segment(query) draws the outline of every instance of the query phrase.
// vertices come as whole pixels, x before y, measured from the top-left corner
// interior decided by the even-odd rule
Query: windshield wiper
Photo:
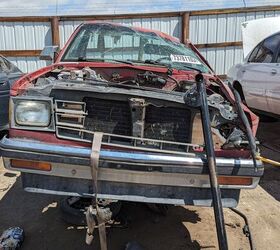
[[[79,57],[77,61],[82,62],[104,62],[108,61],[121,63],[125,64],[134,65],[134,63],[147,64],[163,66],[168,68],[172,68],[171,65],[171,64],[159,62],[155,60],[148,59],[144,61],[138,60],[129,59],[125,60],[114,59],[100,58],[91,58]]]
[[[148,59],[149,60],[145,60],[144,63],[150,64],[159,65],[165,66],[171,68],[171,64],[170,63],[166,63],[160,62],[156,60]]]
[[[198,71],[198,73],[203,73],[201,70],[194,67],[189,66],[185,65],[183,65],[184,68],[192,70]]]
[[[172,68],[171,64],[159,62],[155,60],[148,59],[144,61],[140,60],[138,60],[128,59],[129,62],[132,62],[142,64],[148,64],[162,66],[169,68],[173,69]]]
[[[108,61],[121,63],[125,64],[134,65],[133,62],[124,60],[113,59],[101,58],[91,58],[79,57],[77,61],[82,62],[104,62]]]

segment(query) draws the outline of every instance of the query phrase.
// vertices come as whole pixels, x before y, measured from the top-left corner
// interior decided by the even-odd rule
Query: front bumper
[[[146,202],[153,202],[175,204],[188,204],[210,206],[212,203],[208,173],[208,169],[206,159],[202,156],[191,154],[187,156],[183,156],[134,152],[126,152],[114,150],[108,150],[102,149],[100,153],[100,164],[99,177],[101,188],[99,197],[105,198]],[[24,187],[27,191],[67,195],[91,196],[94,192],[91,180],[90,163],[91,148],[49,144],[35,141],[11,138],[4,137],[0,142],[1,155],[3,156],[4,164],[7,169],[23,171],[22,175]],[[217,158],[217,171],[219,175],[253,177],[252,185],[246,186],[221,185],[223,206],[236,206],[238,201],[240,188],[254,188],[258,183],[260,178],[263,174],[263,167],[260,160],[256,169],[251,159]],[[48,172],[28,169],[20,169],[12,168],[10,164],[10,159],[22,159],[26,160],[50,162],[52,165],[52,170]]]

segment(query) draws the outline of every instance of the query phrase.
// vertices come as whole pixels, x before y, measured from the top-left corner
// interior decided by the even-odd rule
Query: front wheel
[[[92,199],[90,198],[78,197],[68,197],[61,200],[60,205],[61,216],[62,220],[68,224],[69,224],[77,226],[87,226],[85,214],[87,210],[87,208],[91,205],[92,201]],[[112,219],[113,219],[119,214],[121,207],[121,202],[119,201],[106,200],[100,199],[98,203],[101,208],[108,210],[112,213]]]

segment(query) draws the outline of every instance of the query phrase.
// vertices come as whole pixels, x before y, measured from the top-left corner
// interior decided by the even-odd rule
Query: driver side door
[[[273,114],[280,115],[280,42],[278,45],[278,54],[275,63],[273,63],[273,68],[272,66],[271,70],[273,73],[274,80],[269,82],[267,87],[266,94],[268,105],[268,112],[269,112]]]

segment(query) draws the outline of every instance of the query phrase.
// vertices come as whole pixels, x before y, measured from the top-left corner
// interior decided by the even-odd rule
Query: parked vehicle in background
[[[0,131],[9,129],[8,128],[8,119],[9,107],[10,89],[13,85],[15,81],[23,75],[23,73],[13,64],[4,57],[0,55]]]
[[[262,38],[254,48],[249,52],[244,61],[244,62],[233,66],[229,71],[227,75],[230,82],[234,82],[234,86],[239,92],[244,102],[249,107],[259,112],[275,116],[280,116],[280,33],[279,18],[269,18],[258,20],[250,21],[243,24],[243,39],[245,39],[246,44],[253,44],[258,38]],[[263,34],[271,34],[263,39]],[[245,51],[249,51],[246,45]]]
[[[5,137],[0,141],[0,147],[6,168],[22,172],[23,185],[26,191],[71,196],[92,197],[97,189],[91,180],[96,176],[90,166],[98,166],[98,198],[110,200],[125,200],[137,202],[212,206],[212,200],[201,120],[197,86],[195,77],[200,71],[205,80],[212,130],[215,145],[218,179],[221,189],[223,206],[234,207],[238,204],[240,191],[244,188],[255,188],[263,174],[263,166],[261,162],[252,160],[245,128],[239,117],[232,92],[215,74],[207,62],[192,44],[182,44],[178,39],[158,31],[124,26],[112,23],[88,22],[78,27],[58,56],[55,63],[23,77],[12,87],[11,110],[11,127],[9,131],[9,138]],[[252,130],[255,136],[259,120],[245,105],[241,106],[249,118]],[[54,52],[49,48],[43,52]]]

